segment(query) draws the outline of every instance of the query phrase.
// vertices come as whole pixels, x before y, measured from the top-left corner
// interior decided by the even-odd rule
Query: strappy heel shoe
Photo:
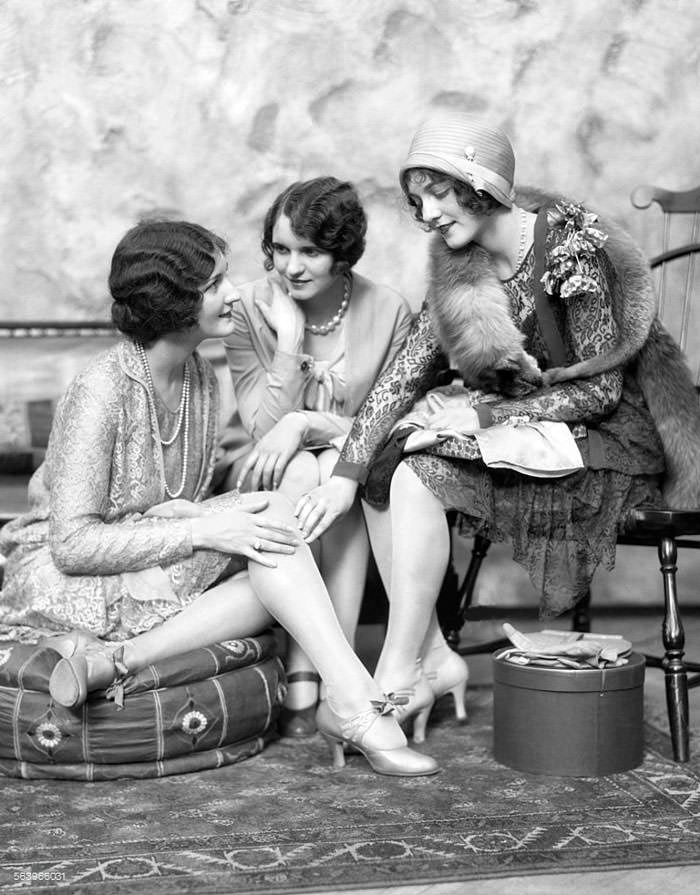
[[[426,729],[428,720],[435,701],[433,691],[419,664],[413,686],[393,691],[386,696],[395,709],[395,716],[402,728],[407,729],[412,718],[412,738],[414,743],[424,743],[426,736]]]
[[[469,677],[469,669],[463,658],[451,649],[440,664],[433,669],[426,668],[424,662],[424,674],[431,688],[436,701],[447,693],[453,695],[455,715],[458,723],[463,724],[467,723],[467,714],[465,704],[465,696],[467,684]]]
[[[341,718],[334,713],[325,699],[319,704],[316,714],[316,722],[318,729],[327,741],[332,752],[334,768],[341,768],[345,766],[345,745],[352,747],[363,755],[376,773],[393,776],[422,776],[435,774],[439,769],[436,761],[430,757],[415,751],[404,745],[396,747],[382,748],[373,743],[372,729],[379,718],[392,712],[393,706],[388,700],[372,701],[371,708],[346,719]]]
[[[278,721],[278,729],[281,736],[303,738],[314,735],[317,731],[316,720],[317,699],[310,705],[300,709],[292,709],[282,705]],[[291,672],[287,677],[287,684],[292,685],[296,683],[306,682],[320,684],[320,677],[316,672],[308,671]]]
[[[52,671],[49,681],[49,691],[53,701],[67,708],[77,708],[85,702],[89,692],[106,688],[105,697],[114,701],[119,710],[123,707],[124,697],[123,682],[129,671],[123,661],[124,646],[121,646],[112,651],[101,641],[96,645],[75,649],[72,654],[59,660]]]

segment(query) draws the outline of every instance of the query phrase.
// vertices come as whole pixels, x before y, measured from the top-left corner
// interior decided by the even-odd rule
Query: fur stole
[[[474,244],[457,251],[450,250],[438,235],[432,242],[432,275],[427,301],[433,327],[443,348],[467,385],[473,388],[513,396],[525,395],[542,384],[542,375],[535,360],[524,351],[524,336],[517,328],[511,316],[509,299],[492,268],[489,253]]]
[[[631,364],[663,444],[667,466],[663,491],[668,505],[679,509],[700,507],[700,406],[692,378],[678,346],[656,317],[656,298],[648,262],[628,233],[608,219],[599,218],[599,226],[607,236],[604,251],[618,336],[617,344],[605,353],[570,366],[545,372],[545,384],[592,376],[622,365]],[[524,351],[522,334],[513,335],[507,296],[493,269],[487,252],[474,244],[452,252],[436,234],[431,245],[428,308],[435,331],[449,358],[468,384],[510,394],[524,394],[540,384],[529,362],[535,363]],[[537,190],[518,190],[515,203],[530,211],[563,199]],[[474,311],[486,309],[485,319],[475,320]],[[511,325],[502,323],[505,310]]]

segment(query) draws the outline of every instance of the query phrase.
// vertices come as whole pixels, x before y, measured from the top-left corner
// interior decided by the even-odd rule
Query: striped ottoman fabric
[[[60,655],[50,648],[0,641],[0,774],[30,779],[53,778],[94,781],[128,777],[146,778],[213,768],[236,762],[259,753],[274,734],[276,719],[284,696],[285,678],[272,632],[255,637],[223,642],[152,665],[126,680],[124,708],[120,711],[99,692],[93,693],[85,704],[74,711],[54,704],[48,692],[48,679]]]

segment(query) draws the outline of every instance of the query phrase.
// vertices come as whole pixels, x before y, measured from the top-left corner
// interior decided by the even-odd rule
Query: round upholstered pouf
[[[48,691],[49,676],[60,656],[51,648],[0,641],[0,774],[25,778],[57,778],[95,781],[126,777],[154,777],[218,767],[245,759],[260,752],[274,732],[275,723],[284,694],[285,680],[282,665],[276,655],[274,634],[269,634],[219,643],[153,665],[125,680],[123,709],[96,691],[81,708],[70,710],[53,703]]]

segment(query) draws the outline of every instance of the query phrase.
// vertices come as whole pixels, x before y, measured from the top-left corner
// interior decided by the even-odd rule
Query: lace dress
[[[491,406],[495,424],[513,416],[566,421],[585,435],[577,441],[587,468],[560,479],[541,479],[484,466],[475,439],[450,439],[421,453],[403,455],[403,460],[446,508],[460,511],[460,531],[466,535],[481,534],[496,542],[511,539],[514,559],[527,569],[532,582],[541,595],[540,612],[543,617],[557,614],[573,606],[587,591],[597,565],[613,568],[617,534],[630,510],[640,504],[659,502],[658,478],[663,469],[663,453],[659,439],[632,374],[617,370],[586,380],[573,381],[521,399],[501,399]],[[383,463],[382,452],[389,430],[435,382],[445,362],[426,309],[422,309],[404,347],[387,373],[380,379],[356,419],[336,472],[365,481],[365,498],[379,506],[387,500],[393,466]],[[554,306],[571,362],[596,353],[616,337],[605,276],[600,268],[601,296]],[[513,319],[526,337],[526,349],[547,368],[547,349],[538,326],[533,289],[534,253],[530,252],[515,275],[503,284],[510,298]]]
[[[163,477],[176,490],[181,476],[182,434],[171,448],[162,449],[151,414],[142,364],[132,344],[124,341],[94,360],[72,383],[57,409],[46,458],[29,483],[29,511],[5,526],[0,534],[0,549],[7,557],[3,587],[0,591],[0,635],[5,639],[35,640],[44,633],[81,628],[107,639],[117,640],[139,634],[177,613],[222,576],[246,568],[246,559],[193,548],[187,520],[147,516],[149,508],[166,500]],[[201,502],[212,474],[219,398],[215,373],[197,353],[188,362],[191,374],[189,461],[182,498]],[[207,512],[220,512],[232,506],[234,498],[227,493],[203,502]],[[162,404],[156,408],[165,438],[174,430],[175,417]]]

